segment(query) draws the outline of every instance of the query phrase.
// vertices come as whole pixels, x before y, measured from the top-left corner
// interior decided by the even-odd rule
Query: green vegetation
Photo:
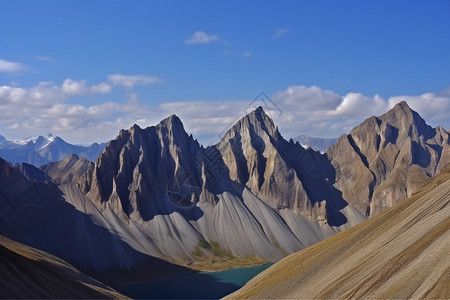
[[[241,258],[235,257],[231,258],[233,259],[217,258],[211,257],[207,258],[203,261],[196,262],[189,266],[189,268],[199,271],[220,271],[234,268],[250,266],[254,266],[264,264],[268,262],[267,260],[252,255]]]
[[[203,248],[206,249],[211,250],[211,245],[209,243],[202,239],[201,241],[200,239],[197,245],[197,247]]]
[[[207,242],[205,240],[201,239],[202,240],[199,240],[195,248],[194,249],[193,254],[197,257],[203,257],[205,254],[204,250],[201,249],[203,249],[211,251],[211,245]]]
[[[202,257],[204,254],[202,250],[197,246],[196,246],[193,252],[194,255],[198,257]]]
[[[252,255],[245,257],[236,257],[229,251],[222,248],[218,242],[212,241],[207,242],[203,239],[199,240],[192,253],[192,255],[196,258],[188,263],[188,267],[200,271],[216,271],[229,269],[238,267],[260,265],[268,262],[265,260]]]
[[[231,259],[235,257],[230,252],[226,250],[221,248],[218,242],[210,241],[211,249],[214,255],[218,257],[224,258],[228,258]]]

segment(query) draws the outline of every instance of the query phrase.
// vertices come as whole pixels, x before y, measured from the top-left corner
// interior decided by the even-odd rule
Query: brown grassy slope
[[[60,259],[47,253],[24,245],[13,241],[0,235],[0,298],[96,298],[127,298],[99,282],[87,276],[80,272],[72,266]]]
[[[369,220],[283,259],[254,278],[238,291],[228,296],[228,298],[263,298],[267,299],[282,298],[352,298],[356,299],[365,298],[438,298],[450,299],[450,171],[448,167],[417,193],[386,211]]]

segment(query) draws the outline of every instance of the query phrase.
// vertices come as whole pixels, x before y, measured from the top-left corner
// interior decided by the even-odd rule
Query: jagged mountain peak
[[[249,113],[242,118],[224,134],[223,140],[227,140],[231,138],[235,138],[237,135],[240,138],[244,136],[248,136],[251,138],[254,136],[262,137],[267,136],[271,139],[277,141],[281,139],[281,137],[278,131],[278,128],[268,114],[264,110],[260,105],[259,107]]]
[[[166,128],[169,130],[176,131],[180,130],[184,132],[184,126],[181,120],[177,115],[173,114],[168,117],[164,119],[157,125],[155,126],[158,128]]]
[[[406,102],[407,101],[402,101],[398,103],[394,106],[394,107],[380,117],[381,118],[385,119],[388,121],[393,121],[396,119],[398,119],[406,117],[411,119],[415,117],[415,115],[419,116],[418,115],[415,111],[412,110]]]
[[[350,134],[341,136],[337,144],[329,149],[327,154],[336,170],[336,184],[343,193],[344,199],[352,201],[357,208],[368,216],[376,214],[412,194],[429,177],[433,175],[446,165],[450,159],[447,153],[448,145],[448,134],[438,128],[434,129],[425,122],[419,114],[410,108],[406,102],[402,101],[381,116],[369,118],[352,130]]]
[[[46,173],[45,174],[51,177],[54,182],[59,184],[73,181],[83,175],[95,165],[84,157],[80,159],[76,154],[73,154],[60,161],[56,162],[52,162],[39,168]]]
[[[382,121],[387,122],[392,125],[398,128],[402,127],[406,129],[410,126],[415,126],[420,131],[428,131],[432,128],[426,124],[425,120],[415,111],[410,108],[406,101],[402,101],[397,103],[394,107],[387,112],[378,118]],[[428,132],[422,132],[422,134],[426,134]]]
[[[129,135],[134,136],[137,134],[141,134],[148,135],[152,131],[162,132],[166,133],[167,131],[169,137],[175,138],[181,136],[188,136],[187,132],[185,131],[184,126],[182,122],[178,116],[173,114],[159,122],[156,126],[152,126],[145,128],[141,128],[139,125],[135,124],[127,130],[122,130],[119,135],[119,136],[128,138]]]
[[[79,156],[75,154],[72,154],[70,155],[63,160],[65,162],[74,162],[78,160],[79,160]]]
[[[409,106],[405,100],[398,102],[393,108],[393,110],[398,110],[400,109],[404,111],[404,112],[411,113],[412,111],[412,110]]]
[[[355,140],[357,144],[361,141],[367,141],[371,143],[370,147],[378,149],[380,146],[384,147],[389,143],[401,145],[409,140],[416,142],[425,141],[433,137],[436,133],[434,129],[426,123],[424,119],[416,112],[410,108],[406,101],[401,101],[395,105],[392,109],[380,116],[372,116],[356,127],[352,129],[348,137]],[[368,140],[368,136],[372,136],[374,140]],[[385,142],[380,143],[379,139],[383,140]]]
[[[176,115],[170,115],[155,126],[150,126],[144,129],[135,124],[130,129],[121,131],[118,137],[110,142],[98,159],[94,170],[92,183],[89,193],[90,197],[97,203],[110,203],[116,212],[128,214],[138,212],[144,220],[151,219],[156,212],[168,212],[167,206],[171,205],[166,203],[169,197],[166,192],[168,181],[179,173],[197,174],[197,170],[190,170],[195,168],[193,160],[200,151],[200,146],[192,137],[187,134],[181,121]],[[151,198],[160,200],[147,201]],[[159,211],[158,205],[163,206]]]

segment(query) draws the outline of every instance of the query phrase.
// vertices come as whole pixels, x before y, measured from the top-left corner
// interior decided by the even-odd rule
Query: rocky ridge
[[[128,130],[122,130],[116,138],[108,144],[94,164],[73,155],[62,161],[43,166],[40,170],[29,165],[14,167],[3,161],[0,188],[0,202],[3,206],[1,234],[57,255],[80,267],[101,270],[112,268],[132,268],[147,261],[156,266],[155,272],[164,268],[177,269],[155,258],[193,267],[220,262],[242,260],[247,263],[274,261],[366,220],[370,216],[397,203],[418,187],[417,182],[435,174],[449,158],[447,131],[430,127],[403,102],[383,116],[370,118],[338,141],[325,155],[284,139],[273,122],[261,107],[244,117],[228,130],[218,144],[204,148],[186,132],[180,119],[173,114],[155,126],[144,128],[134,125]],[[393,182],[401,192],[392,193],[388,201],[378,195]],[[67,236],[74,238],[67,242]]]

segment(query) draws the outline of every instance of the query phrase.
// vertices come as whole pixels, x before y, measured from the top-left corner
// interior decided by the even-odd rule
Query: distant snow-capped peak
[[[35,136],[29,137],[24,139],[10,140],[11,143],[18,145],[25,145],[29,143],[29,142],[33,142],[35,144],[40,139],[44,139],[45,143],[40,147],[44,147],[46,146],[54,140],[55,138],[52,133],[49,133],[45,136]]]

